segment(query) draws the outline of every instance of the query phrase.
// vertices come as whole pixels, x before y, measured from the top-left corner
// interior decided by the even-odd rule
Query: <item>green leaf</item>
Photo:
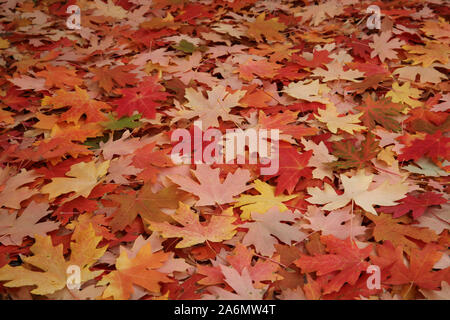
[[[394,118],[400,115],[403,106],[399,104],[393,103],[385,99],[381,99],[377,101],[371,100],[373,99],[368,95],[364,102],[364,105],[359,106],[355,108],[364,114],[359,118],[368,129],[374,129],[376,126],[376,124],[380,125],[386,129],[392,131],[397,132],[401,130],[401,126],[399,122]]]
[[[377,156],[379,149],[379,142],[375,140],[374,134],[368,134],[365,140],[361,144],[359,149],[356,148],[353,140],[346,140],[337,142],[333,144],[333,150],[332,154],[343,160],[334,161],[330,163],[331,166],[338,169],[361,168],[366,167],[369,162],[375,157]]]
[[[117,120],[112,114],[108,114],[108,119],[109,117],[110,121],[104,122],[103,121],[102,126],[108,129],[113,130],[133,129],[138,127],[142,125],[141,124],[138,120],[140,119],[142,115],[141,114],[137,114],[130,117],[125,116]]]
[[[197,47],[192,43],[183,39],[184,40],[181,40],[177,46],[174,46],[175,49],[182,51],[186,53],[193,53],[196,49],[197,51]]]
[[[421,174],[427,176],[435,177],[446,176],[450,176],[450,173],[448,173],[437,166],[430,160],[426,158],[421,158],[413,164],[411,164],[402,168],[412,173]],[[450,165],[449,161],[444,161],[442,165],[445,167],[446,166]]]

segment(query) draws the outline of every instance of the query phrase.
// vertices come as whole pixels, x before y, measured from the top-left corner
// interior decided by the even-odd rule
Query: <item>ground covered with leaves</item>
[[[176,0],[68,0],[26,1],[0,0],[0,295],[6,299],[450,299],[449,214],[449,93],[450,11],[444,0],[424,1],[274,1],[238,0],[198,1]],[[279,171],[272,175],[261,175],[262,164],[175,164],[170,154],[176,143],[170,140],[175,129],[184,128],[193,132],[196,119],[202,121],[203,129],[279,129]],[[368,28],[366,8],[373,3],[381,8],[381,28]],[[66,23],[70,4],[81,9],[81,29],[70,29]],[[78,267],[80,289],[71,287],[75,275]]]

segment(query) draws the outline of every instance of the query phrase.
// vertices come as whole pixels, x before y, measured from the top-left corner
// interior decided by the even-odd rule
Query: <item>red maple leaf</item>
[[[123,96],[114,102],[119,106],[116,110],[119,117],[132,115],[135,110],[142,114],[145,118],[154,119],[156,114],[156,108],[161,105],[159,101],[164,100],[170,95],[164,91],[164,87],[158,83],[158,79],[155,75],[154,77],[146,77],[137,88],[132,88],[120,89]]]
[[[432,135],[428,134],[424,139],[416,139],[412,141],[411,145],[403,148],[401,154],[399,154],[398,159],[400,161],[406,161],[411,160],[418,161],[422,156],[427,156],[434,161],[439,161],[437,158],[450,159],[450,138],[442,136],[442,132],[439,131]]]
[[[149,181],[155,182],[159,169],[156,167],[167,167],[174,166],[169,156],[167,155],[169,151],[167,149],[161,150],[155,150],[156,142],[154,142],[136,150],[135,155],[133,158],[133,165],[137,168],[145,169],[136,176],[140,179],[142,179],[145,181]]]
[[[404,284],[415,285],[425,289],[433,290],[437,290],[442,281],[450,281],[450,268],[443,269],[438,271],[432,271],[433,267],[441,258],[443,253],[440,246],[435,244],[428,244],[422,249],[416,248],[412,249],[408,268],[403,262],[403,261],[395,263],[391,269],[391,277],[386,282],[387,284],[400,285]]]
[[[307,67],[316,68],[325,65],[334,60],[331,58],[329,58],[329,52],[326,50],[314,50],[313,53],[313,59],[311,60],[307,60],[301,56],[297,55],[293,56],[293,61],[297,63],[303,67]]]
[[[397,218],[406,214],[411,211],[414,219],[416,219],[423,215],[426,209],[431,206],[436,205],[445,204],[447,201],[442,195],[431,192],[424,192],[426,193],[416,195],[418,196],[409,195],[405,198],[401,200],[399,205],[387,207],[384,206],[379,208],[379,212],[392,213],[394,218]]]
[[[8,106],[17,111],[19,111],[28,106],[30,103],[28,98],[21,96],[21,92],[12,87],[10,88],[9,88],[4,97],[1,97],[1,103],[5,105],[6,106]]]
[[[286,189],[290,195],[294,190],[301,177],[312,178],[312,168],[307,167],[309,160],[314,152],[311,150],[302,153],[298,153],[297,149],[290,144],[282,142],[279,147],[279,169],[277,173],[270,177],[278,176],[277,180],[276,195],[283,193]]]
[[[330,280],[323,286],[324,294],[339,291],[346,282],[353,286],[360,276],[361,272],[366,271],[369,264],[365,259],[369,256],[372,250],[371,244],[360,250],[354,241],[349,238],[342,240],[330,235],[327,236],[321,236],[321,240],[327,247],[328,254],[320,254],[312,256],[302,255],[295,263],[304,273],[315,272],[318,277],[325,276],[330,276]]]

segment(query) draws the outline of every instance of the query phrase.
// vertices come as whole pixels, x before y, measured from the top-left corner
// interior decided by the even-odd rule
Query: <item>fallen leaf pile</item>
[[[0,296],[8,299],[450,299],[450,208],[448,201],[450,166],[450,83],[448,79],[450,48],[450,9],[445,0],[376,2],[349,0],[304,1],[282,0],[229,0],[207,1],[171,0],[56,0],[34,1],[0,0]],[[227,129],[279,130],[279,170],[271,175],[260,174],[265,164],[249,162],[249,151],[242,155],[244,163],[178,163],[171,156],[176,144],[171,138],[177,128],[198,135],[194,122],[202,121],[203,130],[214,128],[224,135]],[[381,29],[368,28],[366,8],[372,4],[381,8]],[[68,6],[80,7],[80,29],[68,28]],[[370,286],[371,266],[379,269],[379,286]],[[69,287],[70,279],[79,268],[78,288]],[[198,145],[192,147],[194,159],[198,154]]]

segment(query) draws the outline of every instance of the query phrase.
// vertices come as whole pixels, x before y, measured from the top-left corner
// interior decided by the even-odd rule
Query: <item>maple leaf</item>
[[[307,140],[302,138],[301,142],[304,146],[306,150],[312,150],[313,154],[308,163],[308,166],[316,168],[312,172],[313,178],[318,179],[322,179],[325,177],[333,178],[333,173],[331,168],[326,164],[338,159],[329,153],[328,149],[322,140],[319,144],[316,144],[312,141]]]
[[[370,76],[366,77],[363,81],[350,84],[346,89],[347,90],[355,91],[356,93],[360,94],[370,89],[372,90],[376,90],[387,81],[386,75],[384,74],[377,74]]]
[[[301,16],[304,22],[311,20],[309,25],[317,26],[327,18],[327,16],[331,17],[331,18],[341,14],[343,11],[342,7],[338,3],[338,2],[333,0],[329,1],[316,5],[308,6],[304,7],[302,13],[296,13],[295,16]]]
[[[9,42],[8,40],[1,38],[0,39],[0,49],[4,49],[9,48],[10,43]]]
[[[379,217],[366,212],[366,216],[376,224],[373,231],[373,235],[376,241],[384,241],[389,240],[396,246],[402,246],[407,253],[410,253],[412,248],[418,248],[417,244],[413,241],[409,240],[409,238],[420,240],[427,243],[432,241],[436,241],[438,237],[435,232],[427,228],[420,228],[405,224],[408,222],[408,217],[394,218],[391,215],[382,213]]]
[[[66,85],[72,87],[76,86],[80,86],[83,82],[77,75],[75,69],[69,69],[62,66],[58,66],[46,65],[46,71],[41,71],[36,73],[36,76],[45,78],[45,85],[47,88],[58,87],[60,88]]]
[[[330,165],[336,168],[345,169],[351,168],[355,168],[360,169],[366,166],[371,164],[371,160],[378,154],[379,148],[379,143],[375,139],[374,135],[369,133],[364,141],[362,141],[359,149],[356,149],[353,141],[349,140],[342,140],[337,142],[333,144],[333,150],[332,154],[338,158],[344,160],[339,160],[331,162]]]
[[[2,122],[6,124],[14,124],[15,121],[14,118],[11,116],[15,114],[12,112],[7,111],[3,109],[0,109],[0,122]]]
[[[135,74],[129,72],[137,67],[133,65],[124,65],[122,66],[118,66],[114,68],[110,68],[109,66],[105,66],[98,68],[93,68],[90,70],[94,75],[93,80],[98,82],[99,87],[104,89],[106,92],[110,92],[115,84],[121,87],[125,87],[127,84],[132,85],[136,84],[138,81]]]
[[[372,100],[371,96],[369,94],[364,101],[365,104],[354,108],[364,113],[360,118],[363,123],[368,129],[375,129],[377,123],[385,128],[385,129],[396,132],[400,131],[401,127],[399,121],[395,120],[395,117],[399,116],[403,108],[402,106],[388,101],[383,99],[376,101]]]
[[[257,289],[253,286],[251,277],[247,268],[244,268],[241,273],[231,267],[220,265],[221,270],[225,278],[226,283],[237,293],[230,292],[219,287],[209,287],[208,291],[214,295],[207,295],[203,296],[204,299],[225,300],[262,300],[265,289]]]
[[[219,176],[220,172],[220,168],[212,169],[207,165],[197,165],[197,169],[191,173],[197,178],[198,182],[196,182],[192,179],[181,175],[171,175],[167,177],[180,186],[180,189],[194,194],[200,198],[196,203],[197,206],[200,206],[231,203],[236,201],[233,197],[253,187],[245,184],[250,180],[250,172],[247,170],[239,168],[233,173],[229,173],[222,183]]]
[[[310,81],[306,80],[304,81],[292,82],[291,81],[287,87],[284,87],[283,92],[285,92],[289,95],[295,98],[304,100],[312,102],[328,103],[328,101],[323,98],[322,94],[328,92],[326,85],[320,84],[319,80]]]
[[[366,227],[361,226],[362,219],[350,213],[350,207],[344,208],[340,210],[331,211],[327,216],[318,208],[313,206],[309,206],[307,215],[303,217],[310,222],[301,226],[314,231],[321,231],[322,236],[331,235],[339,239],[343,240],[350,237],[353,238],[356,236],[364,234]]]
[[[133,159],[130,157],[123,157],[121,158],[117,158],[112,160],[108,170],[108,174],[106,178],[106,182],[114,182],[118,184],[123,184],[125,185],[130,183],[125,176],[137,175],[144,170],[135,167],[131,164]]]
[[[162,209],[176,209],[178,200],[180,199],[181,195],[174,186],[172,186],[162,189],[157,192],[152,192],[151,188],[151,184],[146,184],[137,192],[126,193],[111,195],[108,198],[120,204],[120,207],[113,213],[112,218],[109,224],[113,231],[122,230],[134,221],[138,214],[146,221],[155,221],[159,222],[168,220],[172,222],[171,218],[163,213]]]
[[[127,130],[127,131],[123,132],[121,139],[114,140],[112,135],[109,140],[105,143],[104,142],[100,142],[99,146],[102,152],[103,156],[105,160],[110,160],[116,155],[128,155],[134,153],[137,149],[141,148],[144,143],[138,138],[128,138],[131,136],[131,132]]]
[[[168,12],[165,18],[156,17],[148,21],[146,21],[140,24],[140,27],[146,29],[160,29],[164,28],[171,29],[175,29],[179,28],[180,24],[176,22],[175,21],[173,16]]]
[[[249,59],[248,61],[243,64],[241,64],[236,72],[238,72],[241,78],[247,81],[252,81],[255,75],[261,78],[273,78],[277,74],[277,70],[281,67],[278,64],[269,62],[265,60],[260,60],[254,61]]]
[[[312,151],[307,151],[301,154],[297,150],[297,149],[286,143],[281,143],[279,150],[279,169],[276,175],[277,177],[277,182],[276,195],[281,195],[286,189],[289,195],[291,194],[302,176],[308,178],[311,174],[311,169],[306,166],[308,166],[308,162],[312,155]]]
[[[262,214],[252,212],[250,218],[253,222],[248,222],[241,225],[240,227],[249,229],[242,241],[244,246],[254,245],[257,252],[258,252],[265,256],[271,257],[275,251],[274,244],[278,243],[277,238],[282,242],[290,245],[292,241],[299,242],[306,238],[306,234],[299,230],[298,226],[292,226],[281,222],[295,222],[296,215],[294,215],[290,210],[280,212],[277,207],[274,207]]]
[[[100,248],[96,248],[102,239],[101,235],[97,237],[91,224],[89,228],[85,228],[81,231],[75,230],[72,236],[72,240],[70,244],[71,252],[70,259],[66,261],[63,254],[63,245],[53,246],[52,241],[50,236],[43,237],[38,235],[36,237],[36,242],[31,246],[30,250],[33,256],[25,257],[21,259],[27,264],[24,266],[12,267],[7,265],[0,269],[0,281],[8,281],[3,286],[10,287],[37,286],[29,292],[40,295],[50,294],[65,287],[67,282],[67,268],[71,265],[79,266],[81,270],[81,282],[83,283],[100,275],[103,271],[89,271],[93,264],[105,253],[107,246]],[[32,266],[42,271],[34,271],[29,267]]]
[[[401,103],[406,104],[414,108],[422,105],[422,102],[411,98],[419,98],[422,91],[418,89],[412,88],[410,87],[410,83],[406,82],[401,86],[396,82],[392,83],[392,88],[385,96],[387,99],[389,96],[394,103]],[[405,110],[402,111],[405,112]]]
[[[111,297],[116,300],[124,300],[129,299],[134,290],[133,283],[151,292],[156,293],[160,293],[160,282],[165,283],[173,282],[163,273],[156,270],[163,266],[168,259],[170,254],[160,251],[153,253],[151,248],[151,244],[148,243],[141,247],[139,251],[134,258],[130,258],[126,251],[122,250],[115,263],[116,270],[103,277],[98,283],[98,285],[107,285],[102,297],[107,298]]]
[[[325,65],[333,61],[333,59],[329,57],[329,52],[326,50],[318,50],[314,49],[313,52],[312,59],[308,60],[301,56],[295,56],[293,57],[293,61],[294,61],[302,66],[313,68],[322,67],[320,66]]]
[[[95,161],[87,162],[80,162],[71,166],[70,170],[65,174],[71,178],[64,178],[60,177],[52,178],[52,182],[46,185],[41,189],[41,193],[45,193],[49,194],[49,198],[53,199],[59,196],[59,195],[71,192],[75,192],[74,198],[78,196],[88,197],[93,188],[100,182],[99,179],[106,175],[110,162],[109,160],[102,163],[96,164]]]
[[[329,235],[320,237],[321,241],[326,245],[328,254],[321,254],[312,256],[302,255],[295,263],[305,273],[316,272],[317,276],[324,276],[333,273],[330,280],[323,286],[324,294],[339,291],[345,283],[349,283],[350,285],[354,285],[362,272],[365,272],[369,264],[366,259],[370,254],[372,250],[371,244],[361,250],[350,238],[341,240]]]
[[[269,62],[277,62],[281,61],[285,59],[290,59],[291,55],[296,52],[301,51],[298,49],[291,49],[291,46],[288,44],[274,43],[273,45],[265,44],[259,44],[257,49],[252,50],[251,48],[249,51],[250,53],[254,52],[261,56],[270,55]],[[324,58],[321,55],[318,59]]]
[[[256,263],[252,263],[253,259],[255,256],[255,251],[252,249],[243,245],[242,243],[238,243],[230,254],[226,256],[226,260],[230,265],[232,267],[240,273],[242,273],[245,267],[247,269],[251,278],[254,282],[254,286],[257,288],[262,288],[266,286],[261,281],[275,281],[281,277],[276,272],[279,268],[277,263],[267,260],[258,259]],[[224,283],[224,276],[220,268],[220,265],[208,266],[198,265],[197,272],[205,276],[204,278],[198,281],[199,284],[204,285],[214,285]]]
[[[13,156],[21,159],[25,159],[30,160],[36,162],[40,161],[45,160],[49,161],[53,165],[61,161],[62,157],[69,155],[75,158],[81,155],[88,155],[92,153],[87,147],[87,146],[72,142],[70,135],[63,135],[56,137],[49,140],[41,140],[37,145],[37,147],[29,148],[22,150],[17,150]]]
[[[146,145],[141,148],[137,149],[133,158],[133,165],[138,168],[143,169],[143,171],[137,175],[138,178],[147,181],[155,182],[157,176],[158,168],[174,166],[171,159],[168,155],[169,150],[165,149],[158,149],[154,150],[157,142],[153,142]]]
[[[159,101],[164,101],[169,95],[168,93],[164,92],[165,88],[159,84],[157,76],[152,77],[146,77],[139,84],[139,86],[132,88],[125,88],[120,90],[123,96],[119,99],[113,102],[118,105],[116,111],[119,117],[126,116],[132,116],[135,111],[142,114],[143,117],[150,119],[154,119],[156,114],[156,108],[161,105]]]
[[[426,158],[422,158],[417,161],[416,161],[415,165],[410,165],[403,167],[406,170],[413,173],[421,174],[425,176],[435,177],[444,176],[449,176],[450,174],[443,170],[437,166],[430,160]]]
[[[2,92],[2,98],[0,103],[5,106],[10,107],[15,110],[21,110],[29,105],[29,99],[25,97],[22,96],[20,91],[15,89],[16,88],[9,88],[7,92],[6,90],[4,96]]]
[[[290,200],[298,196],[298,194],[295,194],[287,196],[283,195],[277,196],[275,194],[275,188],[266,183],[262,182],[262,181],[258,179],[254,181],[254,187],[261,195],[241,195],[238,200],[234,207],[240,207],[242,211],[241,218],[245,220],[250,219],[252,212],[261,213],[261,214],[266,212],[273,207],[277,207],[281,212],[288,210],[286,206],[283,202]]]
[[[198,50],[198,48],[192,43],[183,39],[184,40],[181,40],[177,46],[174,46],[175,49],[182,51],[186,53],[192,53],[196,50]]]
[[[182,108],[177,110],[173,115],[172,123],[173,123],[181,119],[191,119],[198,116],[200,121],[201,120],[206,128],[213,127],[219,127],[218,117],[219,117],[224,121],[232,121],[239,124],[243,118],[240,116],[230,114],[231,109],[240,105],[239,100],[245,95],[245,91],[236,90],[238,91],[231,93],[227,92],[225,86],[213,86],[211,91],[206,92],[209,98],[205,99],[202,93],[188,87],[185,92],[185,97],[189,102]]]
[[[281,131],[280,137],[283,138],[283,135],[289,135],[297,139],[307,136],[313,135],[317,133],[317,128],[311,127],[311,128],[303,126],[302,124],[296,124],[298,112],[286,110],[282,113],[278,113],[270,116],[266,116],[264,112],[260,111],[258,121],[261,128],[266,129],[277,129]],[[290,142],[291,139],[286,139]]]
[[[381,62],[383,62],[387,59],[391,60],[397,58],[397,54],[393,49],[400,49],[405,43],[404,41],[396,39],[389,40],[392,36],[392,32],[381,32],[381,35],[375,34],[373,36],[373,42],[368,45],[373,49],[370,57],[373,58],[377,55],[379,57]]]
[[[0,213],[0,243],[6,246],[11,245],[21,245],[24,237],[29,236],[34,238],[35,235],[44,236],[49,232],[58,228],[59,223],[51,221],[37,222],[50,213],[48,210],[49,205],[45,203],[37,203],[32,201],[18,218],[17,213],[12,214],[4,213]]]
[[[445,64],[449,61],[449,47],[447,44],[428,41],[430,42],[426,42],[425,46],[418,46],[404,45],[403,49],[407,50],[410,53],[415,53],[420,55],[418,56],[414,56],[410,57],[414,62],[415,65],[422,63],[423,67],[429,67],[433,62],[438,61]]]
[[[142,116],[143,115],[137,114],[136,114],[130,117],[122,117],[119,119],[115,119],[113,115],[112,114],[108,114],[109,121],[101,123],[101,125],[105,127],[106,129],[113,130],[133,129],[141,126],[142,124],[139,120]]]
[[[439,261],[443,253],[438,245],[434,244],[427,244],[423,249],[413,248],[410,255],[409,268],[402,261],[394,264],[394,265],[391,269],[391,277],[385,283],[398,285],[402,284],[414,285],[416,285],[424,289],[433,290],[437,290],[445,273],[441,272],[433,272],[432,269],[436,262]]]
[[[88,94],[87,91],[75,86],[75,92],[69,92],[64,89],[59,89],[53,97],[45,96],[42,100],[41,105],[46,106],[53,105],[53,109],[59,109],[67,107],[71,108],[60,116],[60,120],[69,122],[78,123],[82,115],[86,115],[86,123],[106,120],[105,115],[99,110],[108,110],[112,108],[107,103],[91,99]]]
[[[261,281],[269,281],[273,282],[280,278],[276,273],[280,266],[276,263],[268,260],[259,259],[253,265],[252,261],[255,255],[254,250],[250,248],[238,243],[232,253],[225,258],[230,264],[234,268],[241,273],[243,272],[244,268],[247,268],[256,288],[262,288],[265,286]]]
[[[417,219],[423,215],[428,207],[447,203],[447,199],[443,198],[441,194],[437,194],[433,192],[427,192],[416,195],[418,196],[410,195],[402,199],[400,205],[389,207],[380,207],[379,212],[393,213],[393,218],[397,218],[402,216],[406,214],[411,211],[414,219]]]
[[[326,65],[327,71],[321,68],[317,68],[313,71],[313,75],[319,77],[323,77],[322,81],[326,82],[336,80],[347,80],[355,82],[358,82],[357,78],[360,78],[364,76],[364,73],[357,70],[348,70],[344,71],[342,64],[336,61],[333,62]]]
[[[395,70],[392,74],[394,75],[398,75],[399,78],[408,80],[414,82],[417,76],[420,75],[420,83],[424,83],[429,82],[435,84],[439,83],[447,78],[444,74],[438,71],[434,67],[434,63],[431,67],[412,66],[408,66],[399,68]]]
[[[28,1],[2,0],[2,32],[0,45],[0,265],[13,269],[14,279],[1,281],[0,290],[9,299],[106,299],[161,300],[172,299],[333,299],[382,300],[440,298],[448,296],[450,259],[447,248],[450,240],[447,197],[450,162],[448,131],[450,127],[448,83],[450,26],[444,1],[378,2],[384,17],[379,31],[368,29],[363,13],[370,1],[360,2],[352,0],[292,1],[223,0],[213,1],[161,0]],[[191,159],[194,166],[173,163],[169,154],[173,148],[171,137],[177,128],[190,128],[196,119],[204,129],[215,127],[228,139],[235,130],[278,131],[277,173],[263,176],[264,162],[203,165]],[[52,28],[70,15],[66,10],[71,4],[80,5],[82,29],[66,32]],[[66,288],[68,264],[85,265],[81,290]],[[321,267],[335,269],[320,276],[319,270],[307,272],[293,262],[306,255]],[[375,278],[361,267],[369,262],[381,268],[381,288],[368,289],[368,280]],[[176,220],[179,201],[190,207],[183,223]],[[368,259],[357,251],[375,246],[376,252]],[[332,251],[325,235],[338,247],[347,247],[339,254]],[[236,157],[245,159],[254,157],[245,150]],[[24,284],[12,289],[3,284],[9,282]],[[162,227],[163,231],[151,230],[152,223]],[[110,250],[98,251],[99,241]],[[84,248],[72,249],[85,240]],[[27,263],[27,257],[41,265]],[[219,226],[216,219],[228,221]],[[190,146],[195,155],[200,149]]]
[[[175,248],[184,248],[205,242],[205,241],[218,242],[232,238],[236,232],[236,227],[238,226],[232,224],[236,219],[233,215],[232,208],[223,211],[221,215],[213,215],[208,224],[202,225],[199,220],[199,216],[192,211],[189,206],[179,201],[179,207],[175,214],[171,216],[174,220],[184,226],[182,227],[174,226],[166,222],[162,223],[150,222],[150,229],[156,231],[160,232],[163,237],[168,238],[181,237],[182,241],[177,244]]]
[[[11,175],[9,166],[4,169],[0,168],[0,185],[4,185],[0,191],[0,206],[3,206],[15,209],[21,209],[20,203],[24,200],[29,198],[39,192],[23,185],[30,183],[34,181],[41,176],[32,170],[27,171],[26,169],[22,169],[19,173]]]
[[[114,234],[111,233],[110,229],[107,228],[108,223],[107,222],[107,217],[102,214],[95,214],[87,212],[77,217],[77,220],[73,220],[65,226],[69,230],[76,230],[79,232],[84,229],[88,229],[92,226],[96,234],[103,237],[103,239],[110,240],[117,240]]]
[[[450,300],[450,285],[446,282],[444,280],[441,284],[441,290],[437,291],[438,290],[431,290],[421,289],[420,292],[429,300]]]
[[[263,41],[262,35],[267,39],[265,40],[274,41],[281,41],[285,40],[284,36],[278,32],[285,31],[286,27],[283,23],[278,23],[278,18],[274,18],[265,20],[265,12],[263,12],[252,22],[245,24],[248,26],[247,35],[252,36],[258,43]]]
[[[127,16],[127,11],[120,6],[116,5],[112,0],[108,0],[105,4],[103,1],[98,0],[94,0],[96,9],[95,12],[100,15],[110,17],[117,19],[123,19]]]
[[[318,109],[319,115],[314,115],[318,120],[326,124],[329,130],[333,133],[337,133],[337,130],[340,129],[351,134],[355,131],[363,130],[367,127],[356,124],[360,122],[360,118],[363,114],[362,112],[358,114],[354,115],[350,114],[345,116],[341,116],[338,114],[336,106],[333,104],[329,103],[326,105],[326,109]]]
[[[342,174],[340,176],[344,190],[344,194],[338,195],[330,185],[325,182],[323,192],[319,187],[307,188],[308,193],[313,196],[305,200],[314,204],[326,204],[322,209],[327,210],[333,210],[341,208],[347,205],[350,201],[354,201],[358,206],[375,215],[377,214],[373,207],[374,205],[389,206],[397,205],[396,201],[405,197],[408,187],[400,182],[393,184],[386,181],[376,189],[369,190],[370,185],[374,177],[374,174],[365,175],[364,170],[359,170],[356,175],[350,178]]]
[[[418,161],[422,156],[427,156],[434,161],[439,161],[440,158],[445,159],[450,159],[450,138],[442,136],[442,132],[437,132],[432,135],[426,135],[424,139],[414,139],[410,146],[404,147],[398,157],[398,161],[406,161],[411,160]]]

